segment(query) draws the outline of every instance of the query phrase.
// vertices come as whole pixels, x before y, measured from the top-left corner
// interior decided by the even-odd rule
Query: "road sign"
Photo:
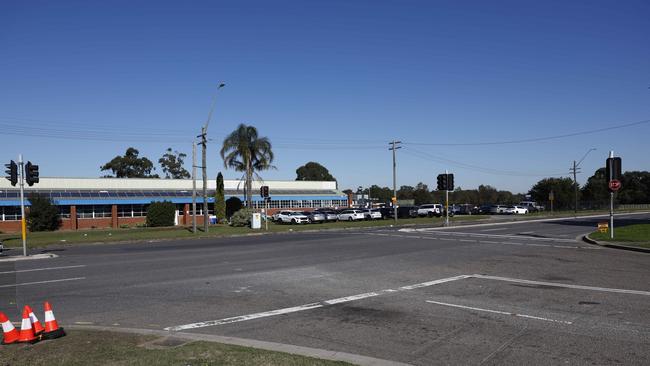
[[[549,193],[549,201],[554,201],[554,193],[555,192],[551,191]]]
[[[599,222],[598,225],[598,231],[602,233],[606,233],[607,232],[609,227],[608,222],[604,221],[606,222]]]
[[[622,165],[622,161],[620,157],[610,157],[612,158],[607,158],[606,163],[606,179],[611,180],[609,179],[614,179],[618,180],[621,176]]]
[[[610,190],[616,192],[614,191],[618,191],[621,187],[621,183],[619,180],[615,179],[609,181],[609,185],[608,185]]]

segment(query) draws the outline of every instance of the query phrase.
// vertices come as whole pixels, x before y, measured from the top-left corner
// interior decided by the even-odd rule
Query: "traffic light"
[[[30,186],[31,186],[35,183],[39,183],[39,166],[37,165],[33,165],[29,160],[25,165],[25,182]]]
[[[269,187],[267,186],[261,186],[260,189],[260,196],[264,198],[269,197]]]
[[[437,188],[439,191],[443,191],[447,190],[448,184],[447,174],[439,174],[437,178]]]
[[[18,181],[18,167],[16,163],[15,163],[12,159],[9,164],[5,164],[6,169],[5,173],[7,174],[6,178],[10,181],[12,186],[16,185]]]
[[[452,191],[454,190],[454,175],[452,174],[447,174],[447,190]]]

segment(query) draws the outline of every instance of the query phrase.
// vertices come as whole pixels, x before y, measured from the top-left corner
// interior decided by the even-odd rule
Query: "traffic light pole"
[[[445,187],[445,214],[446,212],[445,226],[449,226],[449,221],[448,202],[448,191],[449,193],[448,187]],[[448,170],[445,170],[445,172],[447,183],[448,185],[449,179]]]
[[[196,223],[196,177],[197,173],[196,150],[196,142],[193,142],[192,149],[192,160],[193,158],[192,167],[192,182],[193,186],[192,191],[192,232],[195,234],[197,230]]]
[[[21,215],[21,229],[23,249],[23,255],[27,257],[26,238],[26,220],[25,216],[24,193],[24,166],[22,156],[22,154],[19,154],[18,161],[19,182],[20,188]]]
[[[614,199],[614,191],[610,189],[610,239],[614,239],[614,203],[613,205]],[[609,173],[608,182],[611,182],[613,178],[614,172],[613,160],[614,156],[614,152],[610,151],[609,157],[610,159],[608,160],[609,164]]]

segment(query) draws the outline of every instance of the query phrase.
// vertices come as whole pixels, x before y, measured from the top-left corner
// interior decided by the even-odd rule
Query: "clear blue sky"
[[[650,2],[631,1],[237,1],[145,2],[31,1],[3,2],[0,6],[0,123],[4,161],[21,154],[41,166],[41,176],[100,177],[99,166],[132,146],[155,162],[168,146],[191,155],[191,142],[206,119],[216,84],[223,79],[228,85],[219,91],[217,105],[210,127],[209,168],[211,178],[224,167],[218,152],[222,138],[241,122],[254,125],[274,143],[277,170],[261,174],[268,179],[295,179],[295,169],[310,160],[326,165],[344,189],[373,184],[392,186],[391,158],[387,143],[394,138],[405,142],[398,154],[398,185],[435,184],[435,176],[447,169],[456,174],[456,185],[469,189],[484,184],[523,193],[546,174],[563,174],[591,148],[598,148],[583,161],[580,183],[602,165],[610,149],[623,158],[623,170],[650,170],[650,123],[585,135],[516,144],[453,146],[412,144],[417,143],[472,143],[535,138],[595,130],[650,119]],[[241,174],[228,170],[225,178],[238,179]]]

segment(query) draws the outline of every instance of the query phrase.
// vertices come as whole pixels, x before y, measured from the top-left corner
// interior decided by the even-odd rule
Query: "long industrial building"
[[[65,230],[120,227],[140,225],[145,222],[147,208],[150,203],[158,201],[170,201],[177,206],[177,225],[191,225],[192,180],[186,179],[87,178],[43,178],[39,182],[31,187],[25,186],[26,205],[29,205],[28,197],[30,193],[35,192],[47,197],[58,207],[62,224],[60,229]],[[329,207],[340,208],[349,206],[348,196],[337,189],[336,182],[322,181],[255,181],[253,185],[253,208],[265,208],[266,204],[259,194],[261,185],[269,186],[271,199],[268,203],[269,213],[282,209],[299,209],[310,210],[316,208]],[[9,180],[1,179],[0,184],[0,232],[20,232],[20,201],[19,188],[11,186]],[[244,202],[244,183],[238,180],[224,180],[225,200],[235,196]],[[203,225],[203,202],[201,181],[197,181],[197,223]],[[208,214],[213,215],[216,181],[211,179],[208,183]]]

